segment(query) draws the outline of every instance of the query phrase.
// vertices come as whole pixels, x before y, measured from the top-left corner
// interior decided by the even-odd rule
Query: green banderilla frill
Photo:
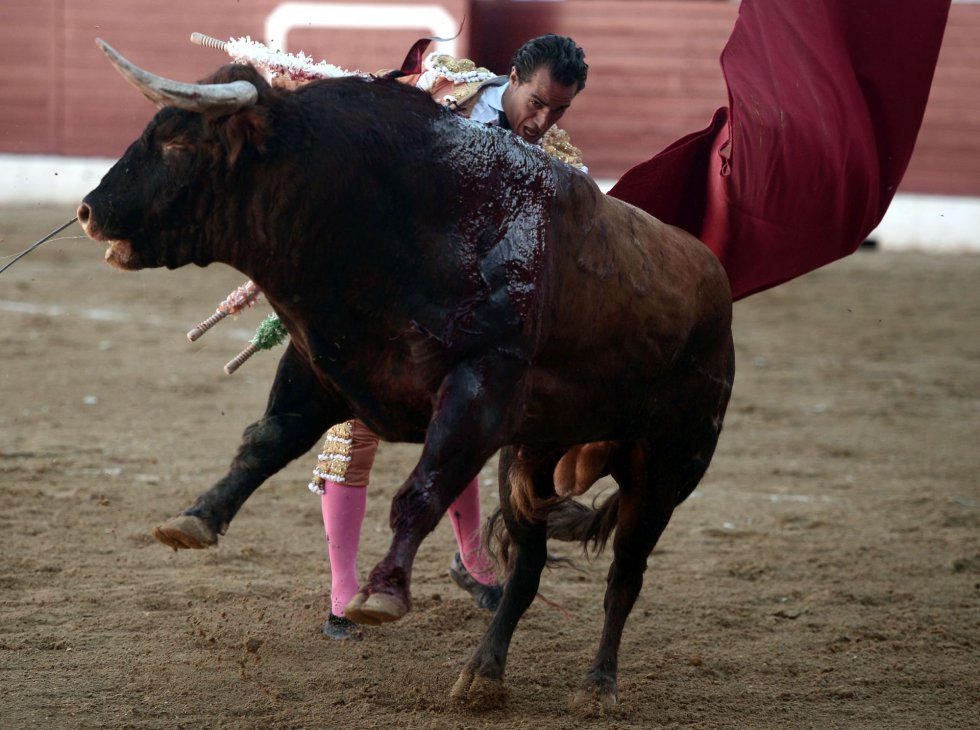
[[[283,343],[288,336],[288,333],[277,315],[271,314],[258,327],[255,334],[247,347],[224,367],[225,372],[229,375],[233,373],[258,350],[267,350]]]

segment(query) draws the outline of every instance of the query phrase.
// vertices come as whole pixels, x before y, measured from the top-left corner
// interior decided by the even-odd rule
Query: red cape
[[[781,283],[854,252],[883,217],[907,167],[922,120],[951,0],[743,0],[734,29],[720,61],[729,91],[729,107],[717,110],[709,128],[677,141],[655,157],[630,169],[609,193],[698,236],[716,253],[728,272],[735,300]]]

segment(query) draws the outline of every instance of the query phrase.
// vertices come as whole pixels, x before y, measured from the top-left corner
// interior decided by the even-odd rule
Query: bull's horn
[[[101,39],[96,39],[97,44],[121,75],[137,88],[149,99],[159,107],[172,106],[192,111],[230,114],[242,108],[256,104],[258,96],[257,88],[251,83],[243,80],[219,84],[194,84],[175,81],[153,74],[138,67],[131,63]]]

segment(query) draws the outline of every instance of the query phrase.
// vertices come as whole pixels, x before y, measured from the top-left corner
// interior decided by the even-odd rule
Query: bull
[[[499,450],[500,511],[510,540],[509,575],[500,607],[452,690],[452,696],[475,703],[500,695],[511,634],[536,593],[547,556],[548,521],[562,515],[565,536],[605,542],[615,525],[600,646],[576,696],[580,701],[608,706],[616,701],[617,654],[624,624],[641,588],[646,562],[673,511],[696,487],[708,467],[720,432],[734,377],[730,290],[724,270],[698,239],[600,191],[591,179],[505,131],[457,118],[423,93],[388,79],[355,77],[318,81],[291,92],[271,87],[251,66],[226,65],[197,85],[171,81],[140,69],[100,42],[117,69],[162,108],[81,205],[77,215],[88,236],[107,245],[105,260],[121,270],[225,263],[257,282],[290,334],[262,418],[247,427],[227,473],[182,514],[184,525],[206,543],[223,533],[244,501],[271,475],[311,449],[329,426],[357,416],[384,440],[423,443],[419,461],[391,502],[391,545],[345,613],[364,624],[397,620],[410,610],[412,564],[419,546],[469,480]],[[619,490],[595,510],[565,498],[608,472]],[[574,483],[579,457],[588,465],[586,484]]]

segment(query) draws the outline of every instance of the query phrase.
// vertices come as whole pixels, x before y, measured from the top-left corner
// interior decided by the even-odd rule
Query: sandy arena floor
[[[152,541],[151,527],[180,510],[224,473],[243,428],[261,414],[278,355],[262,353],[231,378],[221,371],[269,310],[260,306],[190,345],[183,334],[244,277],[221,267],[121,274],[103,264],[101,246],[79,237],[47,243],[0,278],[0,727],[448,728],[980,728],[980,257],[867,251],[736,305],[737,379],[725,431],[708,477],[677,513],[655,553],[621,650],[620,707],[615,715],[583,720],[566,708],[598,642],[606,558],[545,574],[541,592],[565,611],[535,601],[518,630],[508,664],[509,703],[488,715],[450,705],[447,691],[489,620],[446,577],[454,540],[446,522],[422,546],[414,580],[415,610],[399,623],[367,630],[361,642],[328,642],[318,633],[327,609],[327,564],[318,501],[306,488],[314,453],[277,475],[253,496],[216,549],[175,553]],[[416,446],[383,444],[370,493],[360,566],[365,574],[388,546],[387,504],[419,452]],[[36,206],[0,209],[0,264],[73,215],[72,210]],[[488,512],[497,500],[492,466],[487,466],[483,499]]]

